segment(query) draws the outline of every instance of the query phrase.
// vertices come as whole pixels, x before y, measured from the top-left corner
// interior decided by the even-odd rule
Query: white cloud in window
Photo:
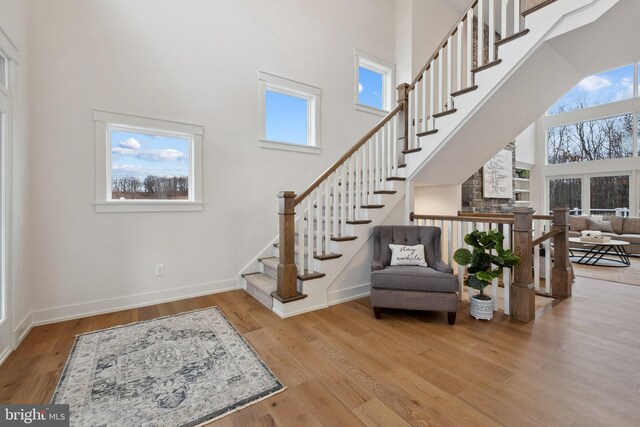
[[[620,82],[621,89],[616,92],[616,101],[624,100],[633,97],[633,78],[625,77]]]
[[[139,150],[129,149],[131,148],[114,147],[112,149],[112,153],[124,156],[131,156],[146,160],[154,161],[177,160],[185,158],[185,153],[174,149]]]
[[[588,92],[592,92],[597,91],[604,88],[612,85],[612,82],[608,79],[602,76],[594,75],[595,76],[590,76],[583,79],[578,85],[582,89]]]
[[[139,141],[132,137],[128,139],[119,143],[119,146],[125,148],[137,150],[141,148],[141,145]]]
[[[362,84],[360,82],[359,85],[359,93],[362,93],[363,89],[364,89]]]

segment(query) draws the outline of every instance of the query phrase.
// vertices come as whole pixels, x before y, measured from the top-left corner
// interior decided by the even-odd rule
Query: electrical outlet
[[[163,276],[165,272],[164,269],[164,264],[156,264],[155,267],[155,275],[158,276]]]

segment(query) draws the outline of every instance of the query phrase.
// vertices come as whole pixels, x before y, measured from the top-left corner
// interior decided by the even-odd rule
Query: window
[[[590,212],[592,215],[615,216],[628,216],[629,210],[629,175],[618,175],[616,176],[595,176],[590,178]]]
[[[625,115],[575,123],[556,127],[549,128],[547,132],[547,147],[548,163],[553,164],[579,162],[606,159],[632,157],[633,129],[633,114],[625,114]]]
[[[570,213],[578,215],[582,213],[582,201],[581,203],[582,181],[580,178],[563,178],[559,179],[549,179],[549,210],[552,210],[556,207],[567,207],[570,209]]]
[[[637,96],[637,91],[634,95],[634,88],[637,84],[633,77],[638,75],[635,70],[635,64],[626,66],[591,76],[584,78],[579,84],[566,94],[549,109],[548,114],[553,115],[586,108],[628,99]]]
[[[319,126],[320,96],[321,90],[314,87],[266,73],[260,72],[259,77],[260,105],[260,126],[259,138],[261,147],[312,153],[320,153]]]
[[[377,114],[384,115],[393,109],[394,91],[394,82],[395,78],[394,73],[395,67],[394,65],[370,55],[356,49],[355,54],[355,101],[356,109]]]
[[[96,212],[189,211],[202,210],[201,193],[201,149],[203,129],[199,126],[99,111],[93,111],[96,130]]]

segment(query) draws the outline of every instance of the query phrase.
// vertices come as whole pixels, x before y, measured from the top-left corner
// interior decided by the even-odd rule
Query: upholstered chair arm
[[[451,267],[442,260],[439,258],[437,258],[435,263],[434,264],[429,266],[431,267],[437,271],[450,274],[453,274],[453,268]]]
[[[374,259],[373,261],[372,259],[371,270],[373,271],[385,269],[383,263],[379,260]]]

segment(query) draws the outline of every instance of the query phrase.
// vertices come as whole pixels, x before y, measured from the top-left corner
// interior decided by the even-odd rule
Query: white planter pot
[[[485,300],[476,299],[476,295],[472,295],[470,299],[470,312],[471,316],[479,320],[491,320],[493,316],[494,306],[494,302],[492,298]]]

